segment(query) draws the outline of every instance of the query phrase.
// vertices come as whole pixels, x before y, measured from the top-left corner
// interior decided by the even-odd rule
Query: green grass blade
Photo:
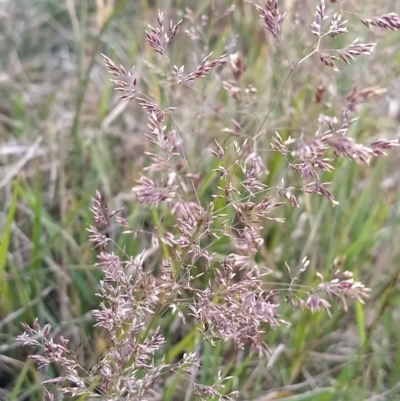
[[[13,189],[13,193],[10,206],[7,215],[6,223],[4,229],[3,234],[0,239],[0,282],[1,294],[0,296],[2,301],[1,306],[2,311],[4,314],[8,312],[8,307],[10,298],[9,295],[9,288],[5,279],[5,270],[7,259],[7,254],[10,242],[11,236],[11,228],[14,218],[16,210],[17,202],[19,194],[19,184],[16,182],[14,182]]]

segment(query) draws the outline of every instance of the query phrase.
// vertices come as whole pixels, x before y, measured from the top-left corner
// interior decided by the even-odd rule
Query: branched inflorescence
[[[174,119],[175,105],[165,108],[137,89],[138,81],[133,68],[129,71],[102,54],[107,69],[116,79],[112,80],[122,99],[137,102],[147,115],[147,131],[144,136],[148,146],[145,153],[148,163],[141,173],[133,190],[136,200],[144,210],[149,209],[156,215],[151,245],[132,256],[118,248],[109,230],[112,220],[124,228],[124,234],[149,235],[132,227],[119,215],[121,209],[110,212],[99,191],[93,198],[91,211],[95,222],[88,229],[92,243],[100,250],[97,265],[104,273],[97,296],[101,299],[98,310],[93,311],[96,325],[108,333],[111,345],[92,370],[86,370],[79,364],[77,355],[68,348],[68,340],[61,337],[55,342],[49,326],[41,328],[36,320],[32,327],[24,325],[26,333],[19,337],[23,344],[41,348],[42,352],[32,357],[42,368],[54,362],[62,366],[65,375],[46,381],[45,385],[55,385],[64,395],[99,397],[105,400],[143,400],[152,391],[157,391],[166,386],[166,372],[187,373],[190,378],[200,367],[200,358],[194,353],[187,353],[175,361],[167,360],[166,340],[159,326],[159,318],[169,312],[174,313],[183,325],[189,320],[193,322],[204,339],[214,345],[217,341],[232,342],[236,348],[254,350],[261,356],[267,356],[270,350],[265,342],[265,333],[281,325],[289,325],[280,315],[278,291],[266,290],[270,270],[263,264],[264,226],[284,222],[281,205],[287,203],[296,208],[302,208],[300,196],[305,193],[323,196],[333,204],[337,204],[324,177],[334,170],[334,159],[343,157],[359,163],[370,163],[371,159],[399,145],[397,140],[376,139],[367,145],[360,144],[348,133],[355,120],[352,115],[360,104],[373,100],[383,94],[380,88],[353,89],[343,98],[343,105],[336,117],[320,114],[312,137],[303,131],[296,137],[282,137],[279,132],[275,133],[269,150],[279,153],[288,163],[288,169],[297,174],[302,182],[301,188],[285,185],[286,177],[281,177],[274,188],[266,186],[266,178],[269,173],[265,160],[257,147],[257,134],[249,135],[238,121],[232,119],[233,128],[224,128],[225,140],[215,138],[210,150],[215,184],[209,197],[198,198],[201,175],[192,172],[190,162],[185,158],[184,141]],[[346,309],[349,300],[364,302],[369,291],[347,271],[342,272],[336,263],[333,273],[317,273],[320,283],[306,291],[297,293],[295,284],[311,263],[304,257],[296,275],[286,263],[290,281],[285,298],[290,305],[315,312],[323,309],[329,313],[333,299],[339,299]],[[311,37],[318,43],[297,65],[316,54],[324,65],[338,72],[336,62],[341,60],[348,64],[360,56],[372,54],[376,43],[361,43],[356,39],[343,49],[329,51],[322,49],[322,38],[333,38],[348,33],[347,21],[342,21],[340,13],[335,13],[329,19],[324,0],[317,4],[310,32]],[[221,86],[235,99],[242,97],[248,102],[256,92],[254,87],[241,84],[248,68],[240,52],[229,55],[224,54],[211,61],[211,53],[205,56],[194,71],[185,76],[183,67],[168,65],[177,90],[222,69],[233,76],[234,82],[223,80]],[[159,10],[156,29],[149,25],[146,35],[148,45],[160,56],[168,60],[167,48],[178,33],[182,22],[172,23],[165,30],[163,13]],[[278,0],[266,0],[264,6],[255,6],[268,32],[276,39],[282,40],[281,25],[286,14],[278,9]],[[194,381],[190,383],[194,395],[201,399],[229,400],[234,394],[225,394],[223,388],[225,379],[219,375],[210,387]],[[365,25],[391,29],[400,29],[399,18],[394,13],[362,20]],[[229,251],[225,254],[213,252],[213,243],[229,243]],[[320,104],[325,89],[322,85],[316,98]],[[45,390],[45,400],[54,400],[51,391]],[[146,264],[150,257],[154,260],[155,269]],[[168,218],[158,219],[159,212]]]

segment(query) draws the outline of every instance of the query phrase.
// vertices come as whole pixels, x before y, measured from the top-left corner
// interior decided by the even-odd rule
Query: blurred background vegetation
[[[22,331],[20,322],[31,323],[37,315],[41,323],[50,323],[55,332],[71,339],[72,344],[82,344],[81,359],[90,367],[107,347],[107,337],[94,328],[90,310],[97,307],[96,290],[101,272],[94,267],[95,259],[85,227],[91,222],[90,199],[97,189],[103,193],[112,209],[124,206],[123,217],[136,227],[155,225],[135,200],[130,190],[145,163],[143,133],[147,132],[145,115],[136,104],[117,101],[99,53],[103,53],[126,67],[135,65],[142,91],[166,107],[179,104],[177,123],[184,137],[186,157],[201,176],[200,199],[209,198],[214,166],[206,154],[214,138],[221,138],[223,127],[232,128],[231,118],[240,122],[245,132],[251,136],[274,100],[289,70],[282,60],[282,51],[264,31],[254,6],[240,0],[89,0],[2,0],[0,8],[0,400],[41,400],[42,372],[37,372],[28,354],[14,338]],[[344,257],[346,267],[373,290],[366,305],[350,305],[347,314],[335,306],[332,318],[323,313],[294,312],[282,299],[281,313],[293,326],[265,333],[273,358],[263,361],[247,352],[234,350],[231,344],[201,345],[201,382],[212,383],[218,370],[234,377],[228,381],[226,391],[240,390],[240,399],[275,400],[400,400],[400,260],[400,181],[399,154],[396,149],[366,168],[347,160],[335,162],[331,191],[341,204],[334,208],[325,199],[305,198],[299,211],[288,206],[280,212],[288,219],[284,225],[268,224],[265,229],[265,245],[260,255],[272,270],[271,284],[289,281],[284,261],[295,267],[306,254],[313,263],[300,284],[307,286],[316,284],[315,271],[327,271],[336,257]],[[302,130],[316,131],[318,115],[339,103],[352,86],[389,88],[387,96],[359,110],[360,118],[352,128],[352,135],[362,142],[382,137],[399,138],[400,113],[396,113],[396,101],[400,101],[400,32],[370,31],[355,18],[349,26],[355,30],[345,41],[359,37],[379,44],[374,55],[341,69],[340,75],[326,69],[317,58],[302,68],[289,81],[267,121],[260,149],[267,149],[276,130],[283,136],[299,136]],[[157,8],[164,10],[166,21],[183,19],[182,29],[167,52],[172,62],[190,72],[206,54],[241,53],[248,65],[241,85],[258,89],[245,101],[231,99],[213,79],[204,79],[174,96],[166,64],[145,43],[146,24],[156,25]],[[288,57],[298,61],[303,53],[316,1],[285,1],[282,7],[290,12],[283,26]],[[169,318],[160,322],[167,338],[169,360],[194,348],[198,338],[193,327],[175,327]],[[399,2],[380,0],[340,2],[344,9],[368,16],[400,11]],[[276,185],[288,165],[282,157],[265,151],[265,160],[269,173],[267,185]],[[114,238],[132,256],[147,245],[146,240],[122,236],[115,227]],[[162,395],[163,400],[184,400],[178,375]],[[325,105],[315,103],[315,91],[321,82],[328,89]],[[215,252],[226,252],[229,244],[219,244]],[[56,368],[49,368],[47,375],[57,376]]]

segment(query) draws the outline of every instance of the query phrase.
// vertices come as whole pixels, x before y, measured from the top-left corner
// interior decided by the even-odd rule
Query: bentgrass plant
[[[210,399],[257,398],[267,391],[266,400],[304,394],[305,399],[349,399],[355,391],[362,400],[380,393],[391,396],[392,376],[388,373],[371,388],[366,380],[360,385],[362,366],[375,370],[371,347],[379,323],[395,294],[399,271],[389,272],[385,285],[375,288],[364,263],[371,267],[387,247],[393,226],[385,225],[389,207],[373,202],[384,155],[399,145],[396,132],[387,128],[384,137],[377,133],[371,105],[385,97],[388,87],[367,75],[369,65],[374,72],[380,59],[376,55],[383,32],[400,29],[400,17],[392,10],[367,15],[346,2],[300,2],[295,6],[272,0],[259,4],[246,2],[224,8],[211,1],[209,10],[169,9],[170,18],[161,11],[149,13],[150,23],[143,31],[146,45],[130,68],[98,38],[93,51],[99,51],[120,99],[105,119],[110,128],[118,113],[127,113],[126,126],[131,127],[135,145],[132,154],[121,152],[133,159],[133,173],[119,167],[134,184],[121,190],[122,196],[106,201],[114,187],[100,158],[107,151],[96,143],[92,159],[98,161],[99,187],[91,199],[91,221],[86,230],[97,257],[95,267],[102,272],[96,294],[100,303],[89,312],[95,328],[84,327],[102,339],[101,353],[95,355],[90,341],[76,340],[82,336],[72,329],[68,336],[54,331],[45,313],[27,325],[18,341],[35,348],[32,359],[49,373],[43,380],[46,401],[68,396],[81,400]],[[79,127],[84,116],[84,93],[79,92],[70,133],[73,145],[64,166],[71,162],[85,178],[85,138],[80,136]],[[229,20],[250,24],[256,45],[268,44],[269,54],[250,47],[249,37],[239,38]],[[73,320],[65,300],[75,301],[69,284],[59,277],[65,320]],[[40,223],[36,224],[33,237],[35,262],[30,273],[40,270]],[[98,22],[101,32],[111,20],[113,7],[99,1],[108,17]],[[366,316],[370,298],[379,302],[374,314]],[[86,89],[92,70],[88,68],[79,81]],[[43,212],[37,198],[30,203],[38,218]],[[338,79],[345,69],[348,78],[363,70],[361,79]],[[372,169],[378,173],[369,183],[361,178]],[[78,173],[70,182],[80,186],[83,182]],[[251,74],[252,67],[265,74],[260,78]],[[38,292],[33,286],[27,292],[27,298]],[[15,191],[28,194],[18,182]],[[67,261],[68,249],[63,249],[62,258]],[[61,210],[66,222],[66,203]],[[89,68],[98,57],[94,52]]]

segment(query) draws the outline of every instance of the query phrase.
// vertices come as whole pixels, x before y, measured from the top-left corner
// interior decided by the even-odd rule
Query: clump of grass
[[[86,367],[80,360],[78,351],[70,350],[66,338],[53,339],[50,326],[41,327],[36,319],[32,326],[24,325],[25,333],[19,337],[23,344],[38,347],[43,351],[31,357],[43,368],[54,362],[59,366],[60,376],[44,380],[46,401],[55,399],[50,387],[67,396],[97,398],[108,400],[141,400],[161,394],[171,383],[170,378],[179,375],[187,382],[185,398],[232,400],[238,391],[225,391],[224,384],[233,378],[218,372],[213,383],[205,384],[200,382],[201,358],[197,352],[184,353],[174,360],[169,360],[165,333],[160,326],[161,317],[171,313],[182,327],[195,326],[201,339],[214,346],[219,342],[234,344],[235,349],[257,353],[260,358],[270,357],[270,345],[265,341],[266,333],[291,323],[281,316],[281,293],[294,310],[326,311],[329,316],[333,304],[338,300],[346,311],[349,300],[364,303],[370,292],[350,271],[342,269],[340,259],[334,260],[330,269],[320,269],[315,273],[320,282],[306,288],[298,284],[311,263],[307,257],[300,258],[297,267],[286,265],[289,281],[271,285],[268,277],[272,272],[263,259],[264,225],[285,223],[284,203],[300,210],[309,195],[325,198],[335,207],[338,203],[327,179],[334,169],[337,159],[345,158],[359,164],[367,164],[400,144],[394,139],[377,139],[361,144],[350,135],[359,105],[377,98],[383,93],[380,88],[351,88],[338,109],[319,114],[314,125],[303,129],[298,136],[284,136],[277,131],[269,138],[264,129],[277,101],[284,96],[284,87],[293,75],[307,63],[320,63],[335,73],[339,71],[339,63],[351,64],[356,59],[373,54],[377,43],[364,43],[352,38],[343,48],[327,49],[324,42],[349,34],[348,22],[341,20],[346,11],[327,7],[321,0],[316,6],[307,49],[297,61],[291,61],[289,52],[282,53],[287,75],[262,120],[255,117],[255,129],[233,119],[233,128],[225,127],[223,135],[215,135],[211,149],[198,149],[211,166],[211,180],[201,176],[187,154],[189,145],[180,129],[179,118],[179,92],[202,79],[213,79],[227,95],[226,100],[240,99],[251,107],[253,86],[242,84],[247,65],[240,53],[202,56],[196,68],[187,74],[184,65],[175,65],[168,55],[168,48],[181,29],[182,21],[169,23],[165,29],[164,14],[159,10],[155,27],[150,26],[146,32],[147,43],[169,66],[169,84],[173,95],[171,104],[160,104],[141,88],[141,81],[134,68],[128,69],[103,54],[104,63],[114,77],[112,81],[122,100],[133,102],[146,113],[148,131],[144,134],[146,162],[133,190],[136,200],[153,219],[154,230],[133,227],[121,216],[122,208],[111,212],[99,191],[92,199],[93,224],[88,228],[90,239],[99,251],[97,265],[105,272],[99,286],[100,308],[92,312],[98,326],[108,333],[110,345],[94,367]],[[255,5],[267,33],[271,34],[277,46],[288,47],[281,29],[286,14],[279,9],[277,0],[267,0],[263,6]],[[127,236],[150,238],[151,245],[131,256],[113,238],[111,226],[115,222]],[[269,173],[260,146],[267,139],[270,143],[267,150],[285,159],[286,169],[273,185],[266,184]],[[365,25],[398,30],[398,16],[392,13],[361,20]],[[326,87],[316,83],[315,103],[321,104]]]

